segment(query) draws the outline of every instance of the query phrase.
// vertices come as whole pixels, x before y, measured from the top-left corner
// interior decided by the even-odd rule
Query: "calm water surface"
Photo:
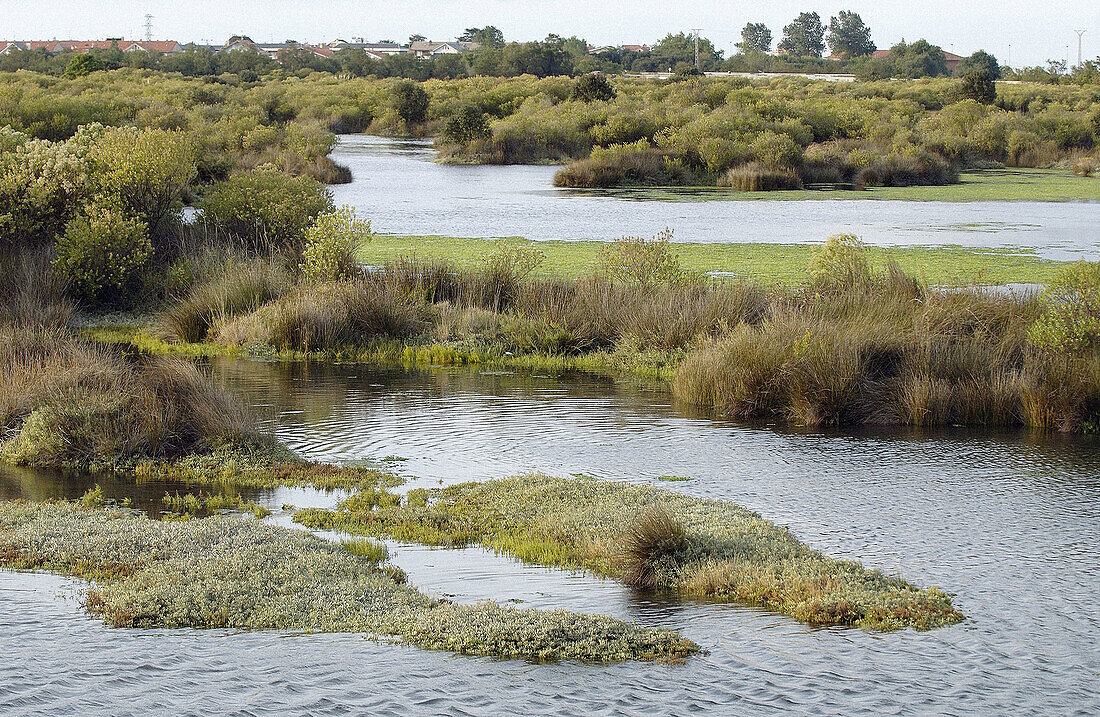
[[[1100,708],[1100,456],[1093,442],[1032,440],[1021,435],[792,432],[709,420],[673,406],[666,392],[638,382],[466,370],[414,371],[219,360],[211,372],[247,397],[277,435],[306,456],[326,460],[378,462],[390,456],[415,487],[536,470],[634,481],[739,502],[785,525],[816,548],[956,593],[956,604],[970,618],[960,625],[927,633],[872,634],[850,629],[813,629],[766,611],[735,606],[660,601],[582,574],[523,566],[475,549],[449,551],[397,545],[394,559],[425,592],[463,601],[483,599],[611,614],[646,624],[676,627],[710,651],[682,666],[539,664],[462,657],[370,642],[359,637],[181,631],[112,631],[83,616],[72,596],[78,585],[57,576],[0,573],[0,712],[7,714],[241,713],[670,714],[754,712],[948,714],[1095,714]],[[0,473],[4,495],[83,491],[55,477],[15,477]],[[273,506],[334,501],[334,496],[256,494]],[[659,483],[665,473],[691,477],[689,482]],[[289,525],[287,513],[271,519]]]
[[[333,188],[337,204],[349,204],[371,220],[376,231],[399,234],[474,237],[520,236],[532,239],[587,239],[612,240],[625,235],[651,236],[665,227],[674,228],[676,241],[711,243],[743,242],[818,243],[839,232],[856,233],[869,243],[881,245],[956,245],[980,247],[1026,247],[1052,258],[1100,257],[1100,203],[992,202],[953,203],[846,199],[842,201],[697,201],[701,197],[722,196],[722,192],[684,191],[676,198],[641,201],[638,193],[620,191],[584,192],[552,188],[555,166],[452,166],[433,163],[434,149],[425,141],[403,141],[360,135],[344,135],[331,157],[352,170],[354,182]]]

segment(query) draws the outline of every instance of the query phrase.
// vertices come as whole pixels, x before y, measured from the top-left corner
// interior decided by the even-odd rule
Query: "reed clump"
[[[797,171],[789,167],[772,167],[759,162],[753,162],[728,169],[719,181],[719,186],[727,186],[737,191],[746,192],[756,192],[803,189],[803,182]]]
[[[962,620],[947,594],[934,588],[922,588],[851,561],[830,559],[797,540],[790,532],[730,502],[693,498],[668,490],[583,478],[564,479],[533,475],[410,492],[399,501],[352,497],[333,510],[308,509],[295,513],[295,521],[308,526],[445,546],[478,544],[531,563],[587,569],[643,589],[668,591],[687,597],[730,600],[775,610],[812,625],[851,625],[884,631],[905,628],[932,629]]]
[[[82,605],[92,615],[117,628],[182,628],[361,633],[374,639],[394,638],[423,648],[466,654],[540,662],[562,660],[597,662],[683,660],[699,651],[699,646],[674,631],[647,628],[606,617],[555,610],[516,609],[489,602],[462,606],[434,599],[404,584],[403,573],[384,563],[385,553],[333,544],[312,535],[238,517],[222,516],[178,522],[156,521],[129,511],[84,508],[71,503],[0,502],[0,566],[17,569],[43,569],[92,580]]]
[[[1097,310],[1090,297],[1098,295],[1095,273],[1078,267],[1076,276],[1053,285],[1059,296],[1000,295],[979,291],[941,291],[928,288],[894,268],[883,275],[870,270],[860,246],[850,237],[837,237],[815,257],[814,280],[801,292],[774,303],[768,318],[758,324],[736,326],[720,337],[706,339],[689,352],[678,369],[672,386],[678,398],[733,418],[779,420],[807,426],[836,425],[986,426],[1017,427],[1080,433],[1092,431],[1100,414],[1097,353],[1093,347]]]
[[[256,441],[246,410],[222,388],[206,379],[191,363],[160,357],[129,356],[116,349],[88,343],[61,329],[0,328],[0,426],[4,427],[0,456],[16,464],[106,468],[137,457],[172,457],[209,449],[221,445]]]

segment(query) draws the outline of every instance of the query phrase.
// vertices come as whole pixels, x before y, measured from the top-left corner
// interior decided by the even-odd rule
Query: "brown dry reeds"
[[[210,449],[222,444],[254,440],[246,410],[221,388],[211,383],[191,364],[173,359],[129,357],[114,349],[89,343],[58,329],[4,329],[0,361],[0,427],[4,432],[0,455],[16,463],[46,466],[110,467],[121,461],[145,457],[168,457]]]
[[[752,162],[729,169],[720,179],[720,186],[728,186],[738,191],[747,192],[755,192],[785,190],[797,190],[803,188],[803,183],[799,175],[792,167],[772,167],[759,162]]]

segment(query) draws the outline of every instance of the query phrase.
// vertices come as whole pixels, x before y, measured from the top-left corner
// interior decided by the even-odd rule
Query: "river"
[[[815,629],[763,610],[732,605],[658,601],[581,573],[524,566],[477,549],[454,551],[396,544],[393,559],[423,591],[461,601],[490,599],[531,607],[563,607],[678,628],[709,651],[683,665],[541,665],[457,656],[368,641],[358,636],[108,629],[82,615],[71,595],[79,586],[64,577],[0,573],[0,713],[9,714],[287,713],[604,714],[784,713],[1095,714],[1100,708],[1100,462],[1097,443],[984,432],[818,432],[716,421],[673,404],[667,390],[641,381],[469,369],[390,370],[353,365],[318,365],[216,360],[210,373],[247,398],[268,428],[302,454],[320,460],[379,462],[409,477],[411,487],[537,471],[633,481],[738,502],[784,525],[815,548],[952,592],[966,622],[937,631],[878,634],[848,628]],[[79,496],[89,481],[0,470],[0,493]],[[338,495],[260,491],[248,495],[279,511],[283,502],[331,504]],[[660,483],[664,473],[691,477],[688,482]],[[111,484],[108,493],[125,495],[125,484]],[[289,525],[289,514],[278,512],[270,519]]]
[[[650,237],[667,226],[675,230],[676,241],[705,243],[752,242],[789,244],[822,242],[836,233],[854,233],[870,244],[889,246],[929,246],[956,245],[972,247],[1026,248],[1052,259],[1100,258],[1100,202],[937,202],[858,199],[785,201],[764,199],[741,201],[703,201],[729,192],[686,190],[653,201],[648,192],[555,190],[552,181],[556,166],[455,166],[435,163],[431,142],[389,139],[363,135],[343,135],[331,157],[351,169],[354,182],[333,187],[336,204],[349,204],[372,222],[375,231],[395,234],[470,237],[523,237],[534,240],[579,239],[613,240],[625,235]]]

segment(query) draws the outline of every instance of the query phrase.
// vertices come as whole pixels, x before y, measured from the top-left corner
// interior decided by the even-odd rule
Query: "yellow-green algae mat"
[[[727,600],[765,607],[813,625],[851,625],[875,630],[930,629],[957,623],[964,618],[953,606],[949,594],[935,588],[919,588],[902,579],[864,568],[859,562],[830,558],[802,543],[786,529],[730,502],[694,498],[672,491],[581,477],[569,479],[535,475],[463,484],[440,489],[410,491],[403,500],[389,492],[365,491],[351,496],[333,510],[307,509],[296,512],[294,520],[307,526],[437,545],[478,544],[532,563],[586,569],[636,585],[673,592],[685,597]]]
[[[93,580],[83,600],[88,611],[116,627],[270,629],[310,632],[355,632],[379,639],[397,639],[416,646],[465,654],[544,661],[567,659],[600,662],[631,660],[680,660],[698,651],[700,647],[673,631],[648,628],[603,616],[556,610],[515,609],[486,602],[475,605],[457,605],[431,598],[404,584],[401,572],[305,532],[290,530],[239,516],[221,516],[181,522],[161,522],[127,510],[82,507],[72,503],[0,502],[0,565],[17,569],[42,569]]]

